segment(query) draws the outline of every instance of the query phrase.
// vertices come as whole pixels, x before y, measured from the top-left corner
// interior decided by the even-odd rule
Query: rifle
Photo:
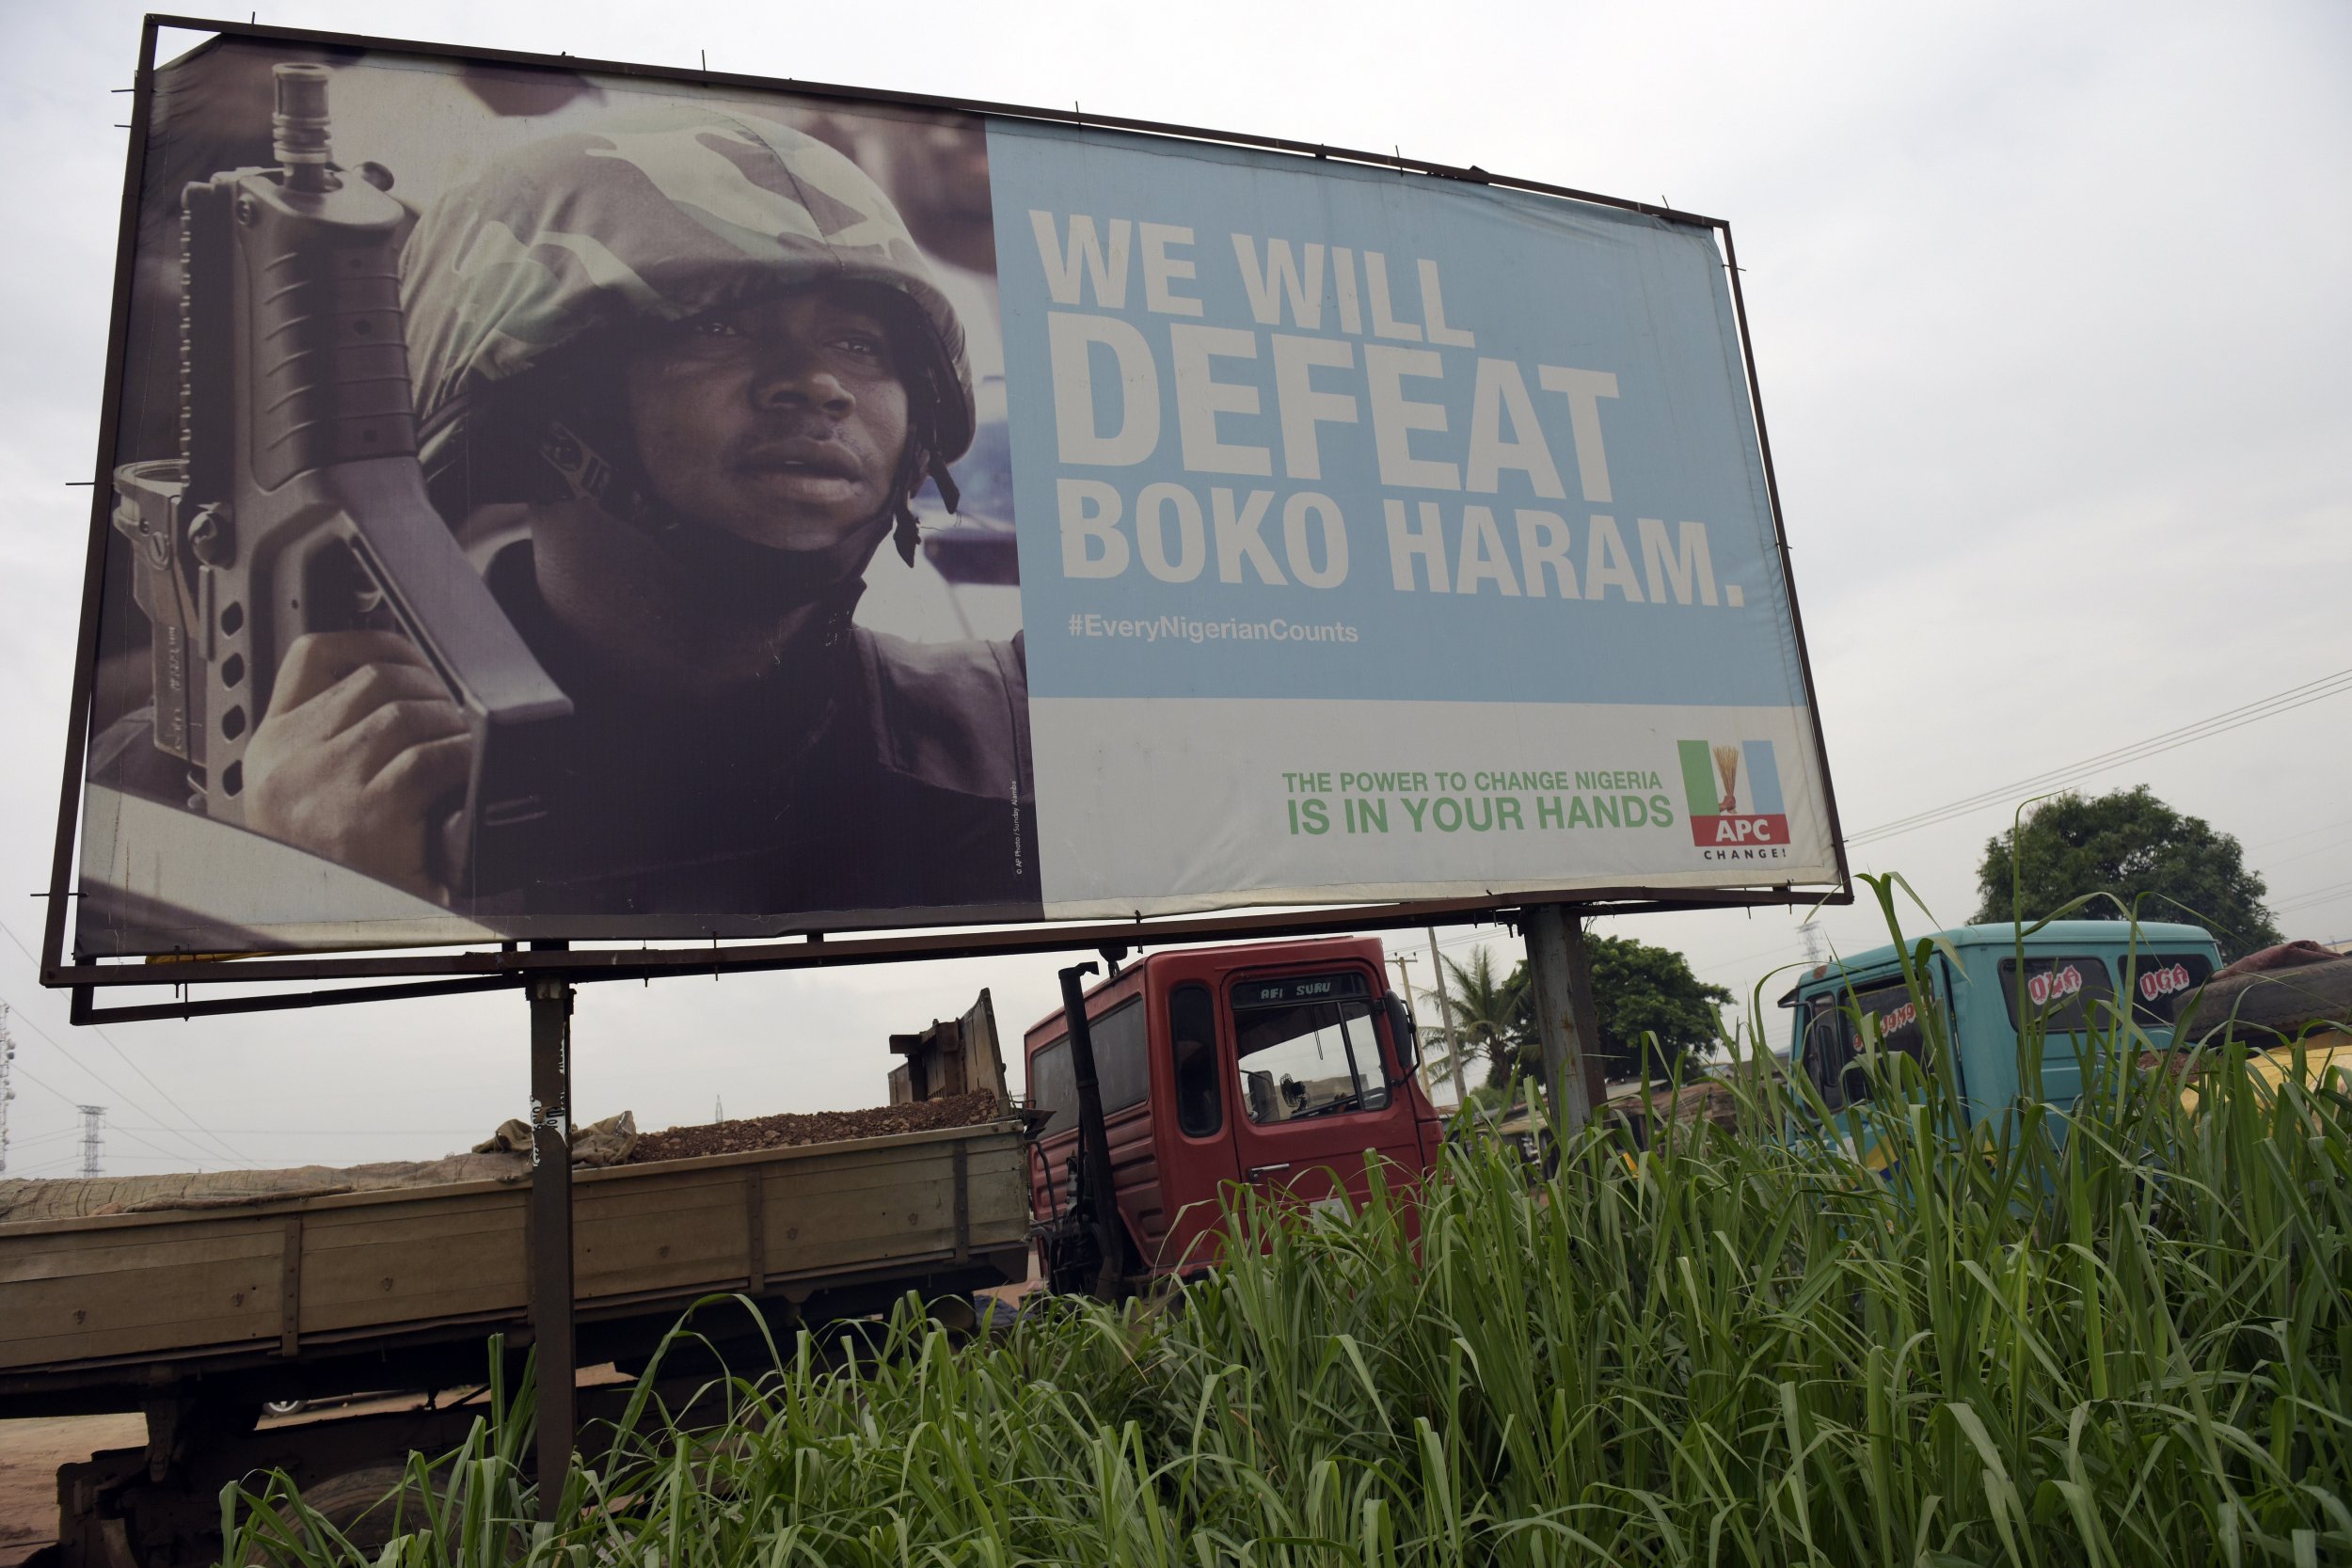
[[[180,458],[118,467],[113,525],[135,546],[134,598],[151,623],[155,746],[188,764],[192,808],[238,826],[245,822],[243,756],[290,644],[305,633],[397,624],[423,654],[465,714],[473,743],[469,782],[433,832],[427,858],[461,910],[520,887],[530,863],[529,841],[547,808],[532,787],[536,744],[572,706],[526,645],[429,501],[419,464],[398,279],[403,207],[371,181],[347,177],[331,160],[326,71],[314,65],[276,66],[275,167],[236,169],[188,184],[183,192]]]

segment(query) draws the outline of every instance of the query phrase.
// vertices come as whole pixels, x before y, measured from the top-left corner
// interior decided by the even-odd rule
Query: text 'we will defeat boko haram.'
[[[1508,473],[1537,500],[1567,501],[1563,467],[1572,466],[1582,502],[1614,504],[1602,408],[1621,396],[1614,372],[1478,356],[1475,333],[1448,323],[1438,262],[1419,258],[1410,270],[1419,310],[1406,310],[1382,252],[1232,233],[1229,249],[1198,244],[1192,227],[1031,211],[1028,215],[1054,309],[1046,315],[1058,462],[1066,468],[1131,468],[1154,457],[1166,440],[1161,365],[1171,376],[1175,447],[1190,475],[1273,478],[1306,483],[1324,479],[1323,428],[1370,422],[1380,486],[1417,494],[1381,499],[1387,562],[1396,591],[1740,607],[1740,585],[1717,586],[1705,521],[1635,516],[1631,543],[1614,513],[1588,512],[1581,539],[1562,511],[1541,506],[1446,505],[1426,493],[1498,496]],[[1057,483],[1063,575],[1071,578],[1117,578],[1135,565],[1163,582],[1216,581],[1328,589],[1347,581],[1352,561],[1348,522],[1336,499],[1319,489],[1147,483],[1130,492],[1112,480],[1065,476]],[[1200,267],[1230,261],[1253,321],[1249,326],[1210,323],[1197,287]],[[1123,315],[1134,289],[1148,314],[1167,319],[1156,339]],[[1462,382],[1469,382],[1467,419],[1455,420]]]

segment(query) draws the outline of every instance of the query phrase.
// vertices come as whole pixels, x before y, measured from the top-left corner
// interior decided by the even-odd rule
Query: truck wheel
[[[395,1532],[414,1531],[424,1517],[421,1489],[408,1483],[405,1465],[377,1465],[340,1474],[302,1490],[302,1499],[342,1532],[354,1546],[373,1554],[389,1542]]]

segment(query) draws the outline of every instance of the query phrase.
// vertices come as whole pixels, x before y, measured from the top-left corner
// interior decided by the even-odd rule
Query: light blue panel
[[[1723,264],[1711,232],[1596,207],[1486,187],[1251,151],[992,120],[990,147],[1031,689],[1041,696],[1259,696],[1797,706],[1804,698]],[[1426,328],[1421,262],[1436,263],[1445,323],[1475,344],[1436,346],[1440,376],[1402,383],[1410,400],[1438,405],[1445,429],[1411,432],[1409,456],[1463,467],[1481,358],[1515,365],[1566,496],[1541,498],[1528,474],[1504,468],[1494,495],[1383,483],[1375,444],[1367,349],[1396,345],[1374,334],[1365,253],[1384,257],[1393,320]],[[1150,349],[1162,416],[1155,447],[1143,461],[1113,467],[1063,463],[1057,434],[1047,317],[1057,309],[1127,323]],[[1449,594],[1395,588],[1384,504],[1395,500],[1417,524],[1422,501],[1439,506],[1451,578],[1461,575],[1465,503],[1491,508],[1514,581],[1526,573],[1514,512],[1537,508],[1562,516],[1583,597],[1506,595],[1491,578]],[[1247,332],[1257,357],[1215,359],[1215,378],[1256,390],[1258,411],[1216,415],[1215,439],[1267,452],[1267,478],[1188,471],[1180,437],[1171,329],[1202,326]],[[1684,519],[1704,522],[1719,603],[1678,603],[1661,576],[1662,603],[1638,602],[1585,579],[1593,513],[1613,517],[1645,601],[1651,586],[1638,518],[1658,518],[1677,546]],[[1319,425],[1320,478],[1288,478],[1271,340],[1278,331],[1343,344],[1351,364],[1314,372],[1314,388],[1353,397],[1359,422]],[[1031,211],[1051,214],[1060,245],[1072,214],[1133,223],[1124,303],[1107,309],[1088,286],[1075,305],[1056,306]],[[1256,321],[1235,251],[1235,233],[1325,249],[1323,317],[1315,330]],[[1108,483],[1120,495],[1131,563],[1111,579],[1065,577],[1058,505],[1064,480]],[[1152,483],[1183,485],[1202,511],[1206,567],[1188,581],[1161,581],[1134,556],[1136,501]],[[1289,497],[1307,490],[1330,498],[1344,521],[1349,570],[1335,587],[1307,587],[1287,568],[1281,515]],[[1251,491],[1273,492],[1263,538],[1288,581],[1220,581],[1211,514],[1218,486],[1245,506]],[[1540,386],[1542,366],[1614,374],[1618,396],[1594,399],[1612,496],[1585,499],[1568,395]],[[1194,274],[1169,282],[1172,296],[1198,301],[1198,316],[1150,309],[1143,279],[1143,224],[1190,229],[1192,243],[1165,248]],[[1330,246],[1352,251],[1364,320],[1354,334],[1339,323]],[[1116,431],[1123,413],[1109,350],[1094,350],[1094,431]],[[1172,509],[1168,556],[1184,565]]]
[[[1742,744],[1749,781],[1750,809],[1753,813],[1769,816],[1786,814],[1781,784],[1775,762],[1773,744],[1769,740],[1748,740]]]

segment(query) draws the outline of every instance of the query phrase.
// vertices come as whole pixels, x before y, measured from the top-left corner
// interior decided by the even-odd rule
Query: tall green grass
[[[1457,1147],[1414,1204],[1383,1194],[1354,1219],[1304,1218],[1240,1195],[1232,1223],[1249,1244],[1176,1300],[1112,1308],[1067,1301],[961,1347],[911,1304],[889,1322],[881,1352],[844,1358],[804,1335],[728,1383],[726,1418],[691,1431],[668,1422],[646,1386],[610,1458],[573,1479],[551,1533],[520,1470],[526,1402],[503,1404],[456,1456],[415,1461],[396,1538],[378,1554],[352,1547],[279,1482],[224,1497],[230,1561],[706,1565],[1393,1564],[2306,1564],[2352,1561],[2352,1107],[2339,1091],[2257,1087],[2237,1047],[2219,1047],[2193,1115],[2170,1077],[2134,1069],[2148,1040],[2112,1015],[2090,1040],[2090,1092],[2071,1112],[2026,1103],[1997,1125],[1967,1132],[1945,1090],[1951,1047],[1921,986],[1928,1061],[1874,1060],[1885,1177],[1859,1167],[1807,1092],[1752,1069],[1740,1085],[1742,1129],[1679,1128],[1641,1152],[1600,1127],[1571,1142],[1545,1180],[1491,1146]]]

